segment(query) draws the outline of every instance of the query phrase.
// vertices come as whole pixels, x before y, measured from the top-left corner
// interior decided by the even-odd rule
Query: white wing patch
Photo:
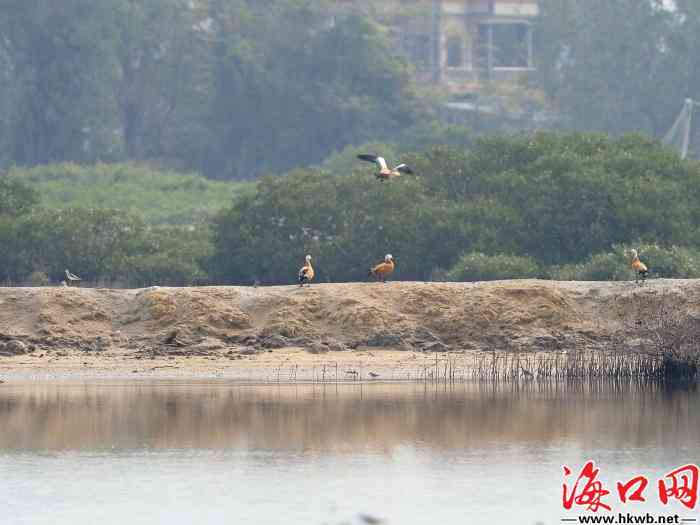
[[[385,170],[388,169],[386,161],[384,158],[379,156],[376,159],[377,164],[379,165],[381,169]]]

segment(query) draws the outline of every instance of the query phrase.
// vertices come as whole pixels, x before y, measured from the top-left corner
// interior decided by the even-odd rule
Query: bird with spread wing
[[[365,161],[374,163],[379,168],[375,175],[380,180],[387,180],[392,178],[401,176],[403,174],[412,174],[414,173],[404,162],[392,168],[389,167],[385,158],[376,155],[368,154],[361,154],[357,156],[357,158]]]

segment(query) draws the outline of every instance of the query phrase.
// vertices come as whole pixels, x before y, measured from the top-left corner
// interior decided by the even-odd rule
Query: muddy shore
[[[527,355],[609,350],[612,338],[635,337],[627,321],[641,305],[662,301],[696,316],[700,300],[700,281],[655,279],[640,287],[628,282],[564,282],[523,280],[470,283],[419,283],[415,282],[320,284],[311,286],[160,288],[129,290],[78,288],[0,288],[0,379],[123,378],[227,378],[252,381],[349,380],[414,380],[424,376],[439,362],[466,369],[490,353]]]

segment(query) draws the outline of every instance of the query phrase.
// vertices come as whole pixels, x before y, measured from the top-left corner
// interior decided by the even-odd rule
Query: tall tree
[[[134,160],[157,158],[175,159],[189,167],[196,167],[199,138],[206,134],[203,119],[210,88],[208,72],[207,13],[199,4],[186,0],[120,0],[117,20],[119,33],[117,50],[119,76],[115,86],[115,95],[118,106],[122,137],[127,158]]]
[[[112,45],[115,34],[113,28],[114,2],[95,2],[91,0],[65,0],[58,2],[43,0],[3,0],[0,4],[0,30],[2,34],[3,58],[12,75],[11,81],[4,85],[12,103],[5,116],[14,137],[9,145],[11,161],[22,164],[34,164],[62,160],[90,161],[100,158],[110,159],[118,155],[118,142],[114,134],[116,122],[110,87],[115,78],[115,65]]]
[[[280,170],[321,160],[334,150],[351,143],[360,143],[372,138],[396,134],[412,120],[412,98],[408,83],[407,65],[392,55],[386,36],[369,19],[354,15],[331,18],[325,10],[309,0],[255,2],[211,0],[211,16],[215,28],[214,59],[215,83],[211,101],[212,147],[208,171],[224,177],[249,177],[267,170]]]
[[[691,54],[700,51],[696,46],[682,50],[683,38],[678,32],[680,25],[679,13],[670,9],[660,0],[542,0],[538,32],[539,68],[542,85],[567,119],[566,124],[571,129],[612,132],[643,131],[660,137],[670,126],[688,93],[687,62]]]

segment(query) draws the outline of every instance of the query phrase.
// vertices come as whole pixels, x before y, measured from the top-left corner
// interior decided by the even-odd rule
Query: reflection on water
[[[698,398],[697,390],[669,390],[630,383],[522,384],[518,386],[406,384],[240,386],[224,383],[130,383],[106,384],[0,384],[0,493],[8,496],[10,523],[92,523],[97,512],[101,523],[359,523],[358,512],[373,513],[396,525],[419,523],[559,523],[561,516],[561,464],[576,466],[590,457],[614,480],[615,476],[654,475],[700,458]]]
[[[518,387],[475,384],[443,385],[419,384],[231,386],[226,384],[131,383],[110,385],[46,384],[6,385],[0,389],[0,449],[60,450],[69,449],[198,448],[238,448],[310,451],[388,449],[408,442],[443,449],[496,445],[501,442],[548,443],[572,440],[618,446],[683,445],[700,430],[700,414],[694,407],[698,392],[683,390],[665,391],[659,387],[640,387],[633,383],[525,384]]]

